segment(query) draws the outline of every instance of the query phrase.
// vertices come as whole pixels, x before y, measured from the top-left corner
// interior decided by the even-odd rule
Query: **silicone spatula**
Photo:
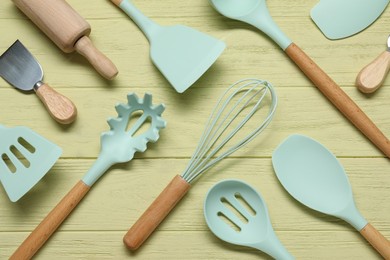
[[[353,35],[363,30],[373,23],[382,13],[388,4],[390,0],[322,0],[316,5],[315,5],[311,11],[311,17],[315,23],[326,37],[332,40],[342,39]]]

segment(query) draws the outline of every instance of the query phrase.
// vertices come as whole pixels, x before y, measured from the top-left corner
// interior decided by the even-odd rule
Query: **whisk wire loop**
[[[277,104],[277,97],[273,87],[268,81],[253,79],[245,79],[237,82],[230,86],[221,96],[209,118],[199,143],[187,167],[181,176],[185,180],[190,183],[201,174],[223,159],[239,149],[251,141],[268,126],[275,112]],[[222,150],[225,146],[244,126],[262,107],[262,103],[268,94],[271,98],[271,104],[267,115],[263,122],[246,136],[217,156],[215,155]],[[238,117],[244,111],[251,106],[250,111],[239,122]],[[231,127],[236,120],[238,122],[235,127]],[[238,99],[232,104],[234,97]],[[227,131],[228,128],[233,130]],[[217,144],[218,140],[221,143]]]

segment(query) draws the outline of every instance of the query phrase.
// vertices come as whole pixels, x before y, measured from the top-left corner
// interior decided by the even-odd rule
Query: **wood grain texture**
[[[77,114],[77,109],[71,100],[56,91],[50,86],[44,82],[37,90],[36,88],[36,93],[39,98],[47,109],[49,113],[58,123],[65,124],[69,124],[73,122],[76,118]]]
[[[224,18],[214,11],[207,0],[194,1],[164,0],[133,0],[134,4],[148,16],[162,25],[183,24],[210,34],[226,42],[227,48],[215,64],[185,94],[177,94],[149,60],[149,43],[133,22],[109,1],[67,0],[93,28],[91,39],[97,48],[111,58],[121,72],[113,81],[104,80],[88,65],[86,60],[77,53],[64,53],[54,44],[9,1],[0,1],[0,52],[4,51],[18,38],[28,46],[45,69],[45,80],[73,101],[78,109],[78,119],[70,126],[61,126],[48,117],[39,100],[32,95],[24,95],[0,79],[0,123],[8,126],[25,125],[63,147],[63,156],[41,182],[17,203],[10,202],[3,189],[0,189],[0,259],[7,259],[29,234],[93,164],[100,150],[100,134],[109,129],[105,119],[116,115],[114,104],[126,102],[127,93],[134,92],[143,97],[144,92],[151,92],[155,103],[165,103],[167,108],[163,115],[168,123],[167,128],[160,132],[160,140],[128,163],[112,167],[83,200],[78,207],[37,254],[38,259],[269,259],[266,255],[254,250],[224,243],[215,237],[208,229],[203,217],[203,201],[209,188],[222,179],[234,178],[243,180],[255,187],[265,199],[275,232],[286,247],[297,259],[382,259],[379,255],[358,232],[341,220],[315,212],[297,203],[280,185],[272,169],[271,156],[277,145],[290,134],[299,133],[313,137],[332,151],[340,160],[348,174],[357,206],[365,218],[388,239],[390,238],[389,199],[390,191],[390,161],[340,114],[273,42],[248,25]],[[122,238],[130,227],[175,175],[182,173],[195,149],[208,117],[220,94],[231,84],[246,77],[266,79],[275,86],[279,99],[279,105],[274,119],[265,131],[246,147],[220,163],[197,181],[182,201],[136,254],[132,253],[123,245]],[[386,135],[390,137],[390,118],[389,114],[390,80],[386,78],[381,88],[371,95],[365,95],[356,89],[355,80],[358,72],[384,50],[390,21],[390,9],[386,9],[380,18],[362,33],[340,41],[328,41],[309,18],[309,11],[319,0],[273,0],[267,2],[271,14],[283,30],[355,101]]]
[[[356,85],[361,92],[365,93],[372,93],[378,89],[382,84],[386,77],[390,69],[390,52],[388,51],[383,52],[376,58],[361,70],[358,75],[356,79]]]

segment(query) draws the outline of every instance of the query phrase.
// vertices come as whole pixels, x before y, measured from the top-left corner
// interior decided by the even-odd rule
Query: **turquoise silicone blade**
[[[334,40],[349,37],[363,30],[373,23],[382,13],[390,1],[388,0],[322,0],[311,10],[311,17],[315,23],[327,38]]]

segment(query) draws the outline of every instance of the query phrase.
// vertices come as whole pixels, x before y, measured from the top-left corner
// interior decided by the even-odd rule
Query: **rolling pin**
[[[18,8],[38,26],[63,52],[68,53],[76,51],[85,57],[101,75],[107,79],[112,79],[117,75],[118,71],[115,65],[102,53],[94,46],[88,36],[91,31],[91,26],[64,0],[12,0]]]

